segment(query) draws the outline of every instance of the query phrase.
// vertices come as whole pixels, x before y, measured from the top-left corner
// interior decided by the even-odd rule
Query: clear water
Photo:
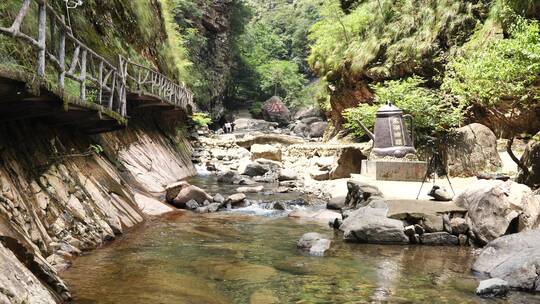
[[[473,295],[478,282],[469,270],[474,257],[471,249],[455,247],[387,246],[343,243],[333,231],[319,224],[301,222],[281,216],[257,216],[234,213],[220,213],[205,215],[182,213],[168,216],[157,221],[147,223],[103,248],[75,260],[72,268],[63,274],[74,295],[74,303],[132,304],[147,303],[175,304],[234,303],[264,304],[271,303],[525,303],[540,303],[540,296],[513,292],[506,300],[484,300]],[[310,257],[296,249],[296,242],[302,234],[313,231],[324,233],[335,240],[331,249],[325,257]],[[208,188],[213,182],[206,180]]]

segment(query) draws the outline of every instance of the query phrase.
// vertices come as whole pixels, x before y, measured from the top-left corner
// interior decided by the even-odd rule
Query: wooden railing
[[[66,78],[73,80],[78,86],[78,96],[84,102],[93,102],[101,105],[125,117],[128,91],[140,94],[149,93],[159,97],[164,102],[184,108],[192,104],[193,97],[191,93],[183,84],[179,85],[159,72],[132,62],[122,57],[118,58],[118,67],[112,64],[74,37],[72,30],[65,22],[64,17],[56,13],[46,0],[23,0],[18,14],[9,28],[0,27],[0,33],[16,38],[26,43],[37,52],[37,75],[42,78],[46,77],[50,65],[56,73],[59,90],[66,91]],[[23,24],[33,2],[37,4],[38,16],[37,25],[37,35],[23,32]]]

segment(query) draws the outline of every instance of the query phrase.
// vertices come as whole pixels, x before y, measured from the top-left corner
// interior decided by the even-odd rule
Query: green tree
[[[260,89],[268,96],[280,96],[284,98],[284,101],[288,103],[298,97],[307,81],[299,71],[298,65],[290,61],[278,60],[273,60],[258,67],[257,70],[260,76]]]

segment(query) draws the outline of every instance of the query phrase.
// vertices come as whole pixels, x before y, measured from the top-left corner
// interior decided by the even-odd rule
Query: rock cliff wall
[[[96,136],[90,136],[79,133],[75,130],[57,129],[34,122],[20,122],[0,125],[0,303],[49,303],[60,302],[69,298],[69,292],[57,273],[69,266],[70,259],[83,251],[93,249],[145,220],[149,216],[173,210],[159,201],[165,185],[193,174],[195,170],[190,162],[190,144],[177,135],[175,126],[164,126],[152,118],[141,119],[132,119],[127,130]]]

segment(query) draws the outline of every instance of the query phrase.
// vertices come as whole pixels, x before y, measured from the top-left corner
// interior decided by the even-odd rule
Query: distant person
[[[224,130],[225,134],[227,134],[232,133],[232,127],[231,123],[227,122],[224,125]]]

